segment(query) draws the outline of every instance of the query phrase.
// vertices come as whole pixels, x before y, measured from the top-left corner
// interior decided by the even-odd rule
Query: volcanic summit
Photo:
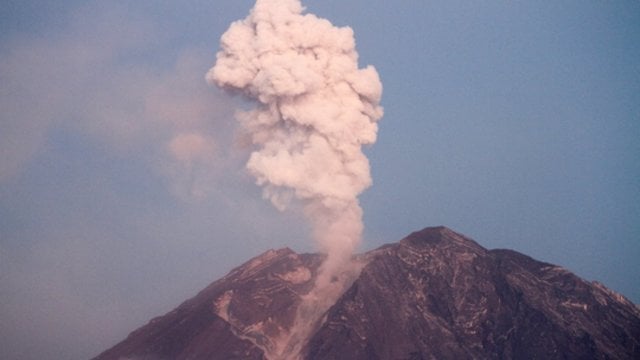
[[[536,260],[512,250],[487,250],[474,241],[445,227],[430,227],[414,233],[399,241],[354,257],[352,269],[343,273],[344,292],[328,308],[316,322],[308,324],[308,332],[297,338],[295,321],[307,294],[312,290],[324,256],[317,254],[298,254],[288,248],[267,251],[236,268],[166,315],[153,319],[146,325],[134,331],[124,340],[98,356],[94,360],[124,359],[502,359],[640,359],[640,311],[636,305],[599,283],[584,280],[561,267]]]

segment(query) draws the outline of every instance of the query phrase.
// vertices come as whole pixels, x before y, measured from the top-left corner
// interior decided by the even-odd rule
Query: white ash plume
[[[216,64],[206,75],[208,81],[226,89],[238,91],[257,102],[255,110],[239,113],[237,117],[255,146],[246,167],[264,189],[264,195],[279,209],[284,210],[293,198],[303,201],[306,215],[313,224],[314,234],[322,251],[327,253],[330,259],[349,257],[359,242],[362,234],[362,212],[357,196],[371,184],[369,164],[361,149],[362,145],[375,143],[378,122],[382,115],[382,109],[379,105],[382,88],[377,72],[370,66],[359,70],[353,31],[347,27],[335,27],[328,21],[311,14],[303,14],[304,9],[299,0],[258,0],[247,19],[234,22],[222,37]]]
[[[293,201],[299,201],[312,225],[313,233],[320,251],[328,254],[309,299],[336,286],[334,279],[342,279],[352,255],[361,240],[363,230],[362,211],[357,196],[371,184],[369,163],[361,147],[376,142],[377,124],[383,113],[380,103],[382,87],[376,70],[370,65],[360,70],[352,28],[334,27],[329,21],[305,13],[299,0],[258,0],[246,19],[234,22],[222,37],[216,63],[205,76],[209,82],[234,92],[239,92],[256,103],[254,110],[240,112],[236,116],[254,146],[246,167],[263,189],[263,196],[282,211]],[[316,302],[322,312],[300,317],[319,317],[330,305]]]

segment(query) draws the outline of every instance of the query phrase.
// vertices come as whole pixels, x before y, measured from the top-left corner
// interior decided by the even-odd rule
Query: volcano
[[[298,254],[288,248],[267,251],[238,267],[165,315],[154,319],[129,335],[126,339],[97,356],[94,360],[141,359],[478,359],[640,359],[640,310],[635,304],[599,283],[584,280],[561,267],[536,260],[512,250],[487,250],[472,240],[445,227],[430,227],[414,233],[399,241],[354,257],[353,268],[344,276],[344,291],[317,322],[309,324],[310,330],[295,351],[288,348],[298,311],[313,286],[324,257],[319,254]]]

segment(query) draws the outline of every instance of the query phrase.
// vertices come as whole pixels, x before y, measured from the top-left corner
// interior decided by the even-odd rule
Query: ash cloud
[[[302,204],[303,213],[312,225],[313,235],[319,248],[327,257],[316,278],[314,287],[303,299],[297,310],[297,316],[290,330],[277,340],[274,348],[264,348],[268,358],[281,359],[297,359],[308,337],[319,324],[323,315],[351,283],[361,267],[349,260],[361,240],[363,230],[362,211],[357,196],[371,185],[370,167],[361,147],[376,142],[377,124],[383,113],[380,103],[382,87],[378,74],[372,66],[359,68],[353,30],[347,27],[335,27],[328,21],[305,12],[299,0],[258,0],[246,19],[234,22],[222,37],[216,63],[205,76],[209,82],[234,93],[241,93],[256,105],[252,110],[238,112],[236,117],[254,148],[245,166],[263,189],[263,196],[282,212],[295,202]]]
[[[258,0],[247,18],[233,23],[222,37],[216,63],[205,76],[210,83],[234,92],[239,92],[256,103],[253,110],[238,112],[236,117],[254,147],[246,166],[263,190],[263,196],[281,210],[287,209],[293,201],[299,201],[303,206],[305,216],[310,220],[319,249],[329,255],[325,268],[339,268],[351,255],[361,240],[363,225],[358,195],[371,185],[369,162],[362,150],[362,146],[376,142],[377,124],[383,113],[380,103],[382,86],[376,71],[372,66],[359,68],[353,30],[348,27],[335,27],[329,21],[305,12],[299,0]]]

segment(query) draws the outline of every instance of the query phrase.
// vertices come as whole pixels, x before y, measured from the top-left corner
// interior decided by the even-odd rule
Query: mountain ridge
[[[640,312],[635,304],[601,284],[583,280],[562,267],[536,260],[526,255],[507,249],[488,250],[469,238],[441,225],[414,232],[398,242],[385,245],[355,257],[362,266],[344,291],[322,316],[295,354],[288,354],[282,342],[290,338],[300,308],[314,285],[323,259],[320,254],[298,254],[287,248],[267,251],[238,266],[166,315],[156,318],[95,359],[261,359],[297,358],[306,359],[377,359],[566,358],[640,358]]]

